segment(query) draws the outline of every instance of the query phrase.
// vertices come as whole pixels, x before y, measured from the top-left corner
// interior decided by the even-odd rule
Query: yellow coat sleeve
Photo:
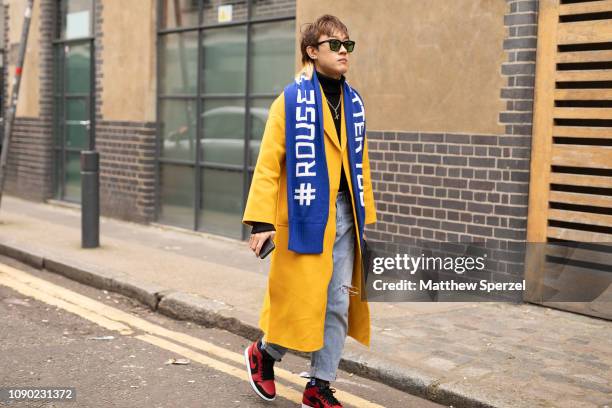
[[[372,185],[368,152],[367,136],[364,139],[363,163],[364,187],[365,220],[365,224],[371,224],[377,222],[377,217]]]
[[[281,170],[285,163],[285,127],[284,96],[282,92],[272,104],[269,113],[261,143],[242,221],[244,224],[251,225],[253,221],[276,224],[277,206]]]

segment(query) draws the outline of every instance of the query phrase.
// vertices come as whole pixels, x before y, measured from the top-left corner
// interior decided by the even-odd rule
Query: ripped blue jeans
[[[322,349],[311,353],[311,367],[309,375],[327,381],[334,381],[347,334],[348,322],[349,295],[353,294],[351,285],[355,246],[355,234],[351,199],[350,192],[338,192],[336,200],[336,235],[333,250],[333,271],[327,292],[327,302],[324,329],[324,345]],[[265,343],[265,334],[262,343],[262,348],[278,362],[288,350],[282,346],[270,343]]]

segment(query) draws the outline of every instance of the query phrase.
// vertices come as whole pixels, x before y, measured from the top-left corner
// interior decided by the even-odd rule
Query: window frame
[[[241,206],[243,211],[255,165],[250,165],[251,159],[251,115],[252,101],[259,98],[268,98],[272,99],[279,96],[273,93],[251,93],[252,47],[253,25],[297,20],[293,9],[294,14],[270,17],[261,17],[253,18],[253,9],[255,0],[246,0],[247,12],[246,19],[224,23],[207,23],[203,21],[204,0],[198,0],[198,22],[197,26],[162,28],[163,18],[164,0],[157,0],[157,24],[156,47],[157,57],[156,100],[156,130],[154,219],[159,222],[161,214],[161,169],[164,164],[190,166],[195,172],[194,177],[193,230],[201,230],[202,223],[200,217],[202,211],[200,203],[203,189],[202,184],[202,171],[206,169],[212,169],[236,172],[241,172],[243,181]],[[246,27],[245,72],[245,85],[244,92],[237,94],[203,94],[202,89],[202,71],[204,62],[202,49],[204,35],[206,31],[238,26]],[[225,99],[227,98],[243,100],[245,109],[243,137],[243,156],[242,165],[215,163],[203,163],[202,158],[200,136],[203,124],[201,118],[204,100]],[[161,61],[163,36],[196,31],[198,40],[197,57],[196,94],[161,94],[161,69],[163,61]],[[193,161],[168,158],[162,157],[161,108],[163,100],[182,100],[196,100],[196,151]],[[246,226],[242,225],[240,239],[245,239],[248,234]]]

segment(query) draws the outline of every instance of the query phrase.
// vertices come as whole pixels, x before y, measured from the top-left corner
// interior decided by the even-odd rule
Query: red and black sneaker
[[[317,408],[342,408],[342,406],[333,394],[336,390],[330,387],[327,382],[316,379],[316,381],[311,381],[307,384],[303,394],[302,408],[308,408],[312,407]]]
[[[248,376],[251,385],[254,391],[263,399],[267,401],[271,401],[275,399],[276,393],[275,388],[273,367],[275,360],[264,351],[260,350],[260,340],[253,343],[245,349],[244,353]]]

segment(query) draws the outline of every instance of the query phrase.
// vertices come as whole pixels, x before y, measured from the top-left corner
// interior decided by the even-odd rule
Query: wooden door
[[[526,278],[530,287],[526,300],[608,318],[612,316],[612,187],[612,0],[579,1],[573,0],[540,0],[533,131],[527,240],[541,245],[529,244],[526,266]],[[591,300],[568,304],[567,299]],[[560,300],[553,304],[545,300]]]

